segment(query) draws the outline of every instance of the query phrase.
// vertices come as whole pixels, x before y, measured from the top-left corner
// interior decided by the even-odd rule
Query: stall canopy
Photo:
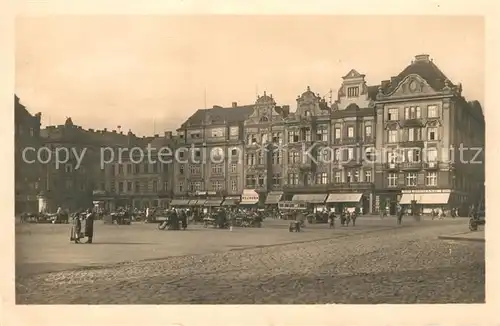
[[[238,204],[239,200],[235,199],[225,199],[222,205],[223,206],[234,206]]]
[[[363,193],[337,193],[335,194],[329,194],[326,203],[357,203],[361,200],[362,194]]]
[[[404,205],[409,205],[414,199],[417,204],[430,205],[447,205],[450,197],[450,193],[404,193],[401,198],[399,204]]]
[[[200,206],[204,205],[205,201],[205,199],[199,199],[195,200],[190,200],[189,202],[189,206]]]
[[[303,202],[315,204],[323,204],[327,198],[327,194],[298,194],[293,196],[292,201],[295,202]]]
[[[278,204],[278,203],[281,199],[283,195],[283,192],[270,192],[267,196],[265,203],[266,204]]]
[[[212,207],[216,207],[221,206],[222,202],[222,198],[210,198],[212,199],[207,199],[203,205],[204,206]]]
[[[170,204],[172,206],[188,206],[189,204],[189,200],[181,199],[173,199]]]
[[[242,198],[240,205],[254,205],[258,203],[259,201],[259,195],[255,190],[251,190],[247,189],[243,191]]]

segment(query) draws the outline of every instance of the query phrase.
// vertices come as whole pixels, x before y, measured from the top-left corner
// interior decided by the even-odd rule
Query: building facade
[[[377,148],[382,150],[381,155],[384,160],[376,165],[377,208],[384,207],[394,213],[396,203],[412,205],[414,209],[428,211],[433,208],[452,206],[466,211],[468,206],[478,200],[476,194],[483,193],[484,179],[484,157],[478,157],[479,165],[471,162],[476,151],[470,147],[484,148],[484,117],[480,105],[476,102],[468,102],[463,98],[461,85],[452,83],[427,55],[417,55],[414,61],[397,76],[382,82],[376,97],[377,132],[376,137]],[[459,149],[461,144],[467,148],[464,158],[460,159]]]
[[[16,94],[14,99],[15,121],[15,126],[14,130],[15,136],[15,152],[14,156],[15,164],[15,213],[18,214],[22,212],[38,212],[39,209],[38,196],[43,184],[43,167],[36,158],[36,152],[42,145],[40,137],[41,113],[36,113],[35,115],[31,115],[24,105],[20,104],[20,100]],[[32,147],[34,151],[24,151],[27,147]],[[23,158],[23,152],[26,154]]]
[[[243,124],[245,120],[253,111],[253,105],[239,106],[234,102],[231,107],[214,106],[214,108],[198,110],[178,128],[178,140],[176,150],[176,158],[174,162],[174,197],[181,198],[189,198],[195,196],[195,193],[207,192],[219,197],[230,196],[241,196],[244,185],[244,165],[243,161],[244,149],[244,139]]]

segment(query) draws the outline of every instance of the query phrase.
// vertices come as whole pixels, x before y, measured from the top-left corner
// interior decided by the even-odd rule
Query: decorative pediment
[[[399,121],[387,121],[385,124],[384,129],[387,130],[395,130],[401,128],[401,124],[400,126]]]
[[[438,118],[434,119],[428,119],[426,123],[425,122],[425,126],[430,127],[438,127],[442,126],[441,120]]]
[[[404,78],[391,93],[387,94],[388,97],[410,97],[422,95],[428,95],[436,93],[436,92],[423,78],[416,74],[412,74]]]
[[[363,77],[365,76],[361,74],[354,69],[351,69],[346,75],[341,78],[346,79],[357,78]]]

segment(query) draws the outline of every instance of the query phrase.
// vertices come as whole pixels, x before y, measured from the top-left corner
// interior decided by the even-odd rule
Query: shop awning
[[[445,205],[449,203],[450,193],[406,193],[402,195],[399,204],[403,205],[407,205],[411,204],[412,200],[415,200],[417,204],[430,205]]]
[[[222,199],[207,199],[204,204],[203,206],[214,207],[222,206],[221,205],[222,201]]]
[[[265,204],[277,204],[281,199],[283,195],[283,192],[271,192],[267,195],[266,199]]]
[[[238,204],[239,200],[235,199],[227,199],[223,202],[222,206],[234,206]]]
[[[244,189],[241,197],[242,201],[241,199],[240,205],[254,205],[258,203],[259,201],[259,195],[255,190],[249,189]]]
[[[191,206],[197,206],[198,204],[198,200],[190,200],[188,205]]]
[[[303,202],[315,204],[323,204],[327,198],[327,194],[297,194],[293,196],[292,201],[293,202]]]
[[[189,204],[189,200],[181,199],[173,199],[170,204],[172,206],[188,206]]]
[[[326,203],[356,203],[360,201],[362,197],[362,193],[337,193],[335,194],[329,194]]]

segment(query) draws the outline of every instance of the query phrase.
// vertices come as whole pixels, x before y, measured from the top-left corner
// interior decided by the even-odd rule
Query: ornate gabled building
[[[286,148],[283,167],[284,171],[284,183],[285,198],[310,202],[325,202],[331,178],[331,162],[329,149],[331,137],[330,109],[322,98],[307,87],[306,91],[297,98],[297,107],[296,111],[288,115],[285,120],[285,127],[286,133],[285,142]]]
[[[36,113],[35,115],[31,115],[24,105],[20,103],[20,100],[16,94],[14,98],[15,134],[15,212],[17,214],[23,212],[38,212],[38,200],[37,196],[41,189],[44,181],[43,178],[42,166],[36,156],[38,150],[41,146],[40,132],[41,120],[41,113]],[[34,150],[27,150],[30,146]],[[23,151],[25,155],[23,159]]]
[[[365,76],[353,69],[343,77],[343,82],[338,91],[338,99],[333,105],[331,114],[332,146],[333,151],[332,166],[331,193],[327,199],[327,203],[334,206],[347,204],[361,207],[364,213],[374,212],[374,171],[375,137],[374,132],[376,128],[375,113],[375,98],[378,86],[368,86],[365,80]]]
[[[192,197],[195,193],[208,192],[219,198],[226,196],[238,196],[242,193],[244,182],[242,177],[244,174],[243,153],[244,136],[243,127],[244,122],[253,111],[253,105],[238,106],[234,101],[231,107],[225,107],[215,106],[210,109],[202,109],[197,111],[181,125],[177,131],[179,136],[177,151],[178,157],[174,162],[174,180],[175,184],[174,197]]]
[[[466,147],[484,147],[484,117],[480,105],[476,102],[468,102],[463,98],[461,85],[452,83],[427,55],[416,55],[414,61],[395,77],[382,82],[376,97],[377,125],[377,148],[383,150],[382,156],[383,160],[376,166],[377,200],[378,206],[394,212],[396,204],[411,205],[412,209],[426,212],[433,208],[450,206],[459,207],[465,212],[468,206],[478,200],[475,195],[483,194],[484,180],[484,158],[476,158],[481,164],[470,164],[476,151],[471,149],[464,151],[464,159],[460,159],[459,148],[461,143]]]
[[[260,203],[265,203],[268,194],[273,191],[278,191],[273,198],[279,200],[283,184],[282,181],[287,170],[283,170],[284,158],[283,154],[284,136],[284,120],[289,114],[289,106],[277,106],[275,101],[272,95],[267,95],[265,91],[263,96],[259,96],[253,106],[253,112],[244,122],[244,135],[245,145],[244,149],[245,157],[245,167],[244,171],[245,189],[249,190],[255,190],[258,194]],[[268,200],[268,205],[272,202]]]

